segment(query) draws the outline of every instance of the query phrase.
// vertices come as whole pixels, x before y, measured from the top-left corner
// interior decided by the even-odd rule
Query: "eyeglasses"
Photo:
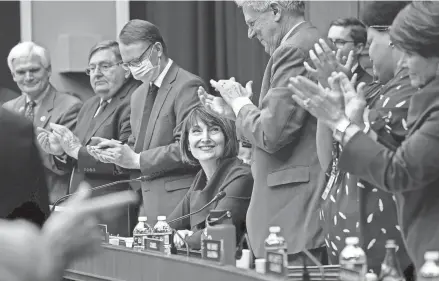
[[[373,26],[369,26],[369,28],[372,28],[378,31],[379,32],[386,32],[390,30],[390,26],[386,25],[371,25]]]
[[[129,69],[129,67],[136,67],[140,66],[144,59],[143,58],[144,56],[151,47],[155,45],[155,43],[152,44],[151,43],[139,57],[132,60],[128,62],[124,63],[122,63],[122,65],[125,69]]]
[[[112,63],[103,63],[95,65],[91,65],[85,70],[86,74],[90,76],[91,74],[96,72],[99,69],[102,73],[106,73],[112,68],[121,64],[122,64],[122,61],[118,61],[120,62]]]
[[[332,39],[328,38],[328,42],[329,41],[338,48],[344,47],[343,46],[347,43],[355,43],[355,41],[351,40],[336,39]]]

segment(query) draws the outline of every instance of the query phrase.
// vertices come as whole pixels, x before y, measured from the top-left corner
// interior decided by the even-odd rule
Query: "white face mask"
[[[156,75],[159,70],[160,61],[160,57],[157,65],[153,66],[150,60],[151,52],[149,57],[142,61],[140,65],[135,67],[131,66],[129,66],[130,71],[135,79],[141,81],[145,83],[149,83],[150,82],[157,77],[156,76]]]

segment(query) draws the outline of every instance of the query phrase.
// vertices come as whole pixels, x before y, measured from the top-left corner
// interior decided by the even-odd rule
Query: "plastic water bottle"
[[[405,277],[397,259],[396,252],[397,245],[394,240],[387,240],[385,248],[386,248],[386,254],[384,259],[381,265],[381,270],[379,280],[382,281],[405,281]]]
[[[155,238],[160,240],[163,242],[164,250],[165,254],[170,255],[171,255],[172,231],[171,227],[169,225],[166,221],[166,216],[158,216],[157,219],[158,221],[154,227],[154,234],[160,234],[155,236]]]
[[[152,233],[152,228],[151,226],[147,224],[147,217],[145,216],[140,216],[142,217],[138,217],[138,223],[134,229],[133,232],[133,248],[138,250],[143,249],[145,248],[144,241],[144,237]]]
[[[428,251],[424,254],[425,262],[419,272],[419,281],[438,281],[439,279],[439,267],[437,263],[439,259],[439,252],[435,251]]]
[[[280,237],[281,228],[278,226],[273,226],[269,228],[269,230],[270,234],[269,234],[264,243],[264,247],[266,252],[274,252],[281,253],[283,256],[283,263],[284,267],[288,267],[287,250],[287,244],[285,240],[281,235]]]
[[[359,242],[358,237],[346,237],[346,244],[345,248],[341,251],[339,260],[340,262],[340,275],[339,277],[340,281],[363,281],[366,279],[367,267],[367,261],[365,253],[362,248],[358,246]]]

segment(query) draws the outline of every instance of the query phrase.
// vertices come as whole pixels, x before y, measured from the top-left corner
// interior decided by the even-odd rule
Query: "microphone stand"
[[[150,178],[146,176],[142,176],[134,179],[124,180],[122,180],[113,182],[95,187],[94,187],[89,190],[93,191],[98,190],[115,185],[124,183],[139,182],[145,181],[149,179]],[[75,194],[73,192],[72,194],[68,194],[64,196],[63,196],[54,202],[53,206],[52,204],[51,212],[54,212],[55,209],[57,205],[58,205],[73,195]]]
[[[174,222],[182,220],[200,212],[205,209],[209,206],[215,202],[220,200],[226,196],[226,193],[223,191],[221,191],[210,201],[201,208],[198,210],[182,216],[177,218],[170,221],[168,221],[168,224],[174,223]]]
[[[190,213],[174,219],[167,222],[169,225],[174,222],[182,220],[200,212],[205,209],[212,204],[220,200],[226,196],[226,194],[224,191],[220,191],[217,195],[200,209]],[[189,248],[187,243],[185,239],[183,239],[179,233],[174,229],[172,228],[173,233],[178,235],[180,239],[182,239],[184,243],[186,248],[186,253],[188,257],[189,255]]]

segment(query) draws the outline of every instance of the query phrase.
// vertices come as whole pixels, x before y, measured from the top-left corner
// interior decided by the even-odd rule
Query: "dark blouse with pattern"
[[[339,254],[345,245],[345,238],[351,236],[359,237],[362,246],[366,253],[369,269],[376,273],[380,272],[380,265],[385,255],[385,244],[387,239],[394,239],[399,246],[397,252],[401,267],[405,269],[411,262],[405,250],[397,220],[395,200],[394,196],[379,189],[365,181],[360,180],[351,174],[341,171],[338,179],[332,186],[320,209],[320,219],[324,223],[325,239],[330,262],[334,264],[339,264]],[[391,149],[396,149],[404,139],[407,132],[407,114],[411,96],[417,91],[411,86],[407,69],[400,69],[392,80],[382,86],[375,82],[369,85],[366,95],[369,111],[369,120],[371,127],[377,134],[379,142]],[[335,143],[333,154],[338,155],[343,148]]]

